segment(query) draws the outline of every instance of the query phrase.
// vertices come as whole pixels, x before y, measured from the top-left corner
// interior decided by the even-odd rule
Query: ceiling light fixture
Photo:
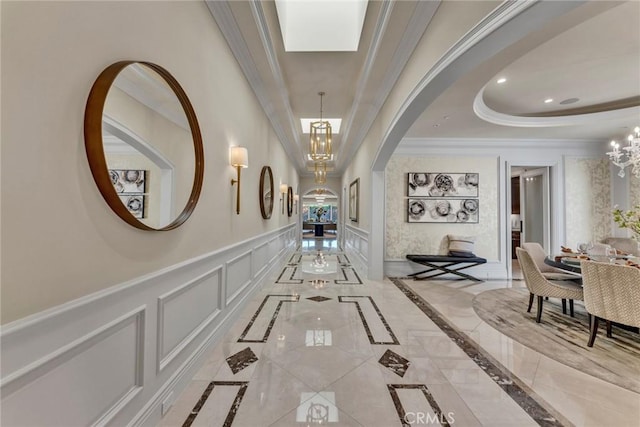
[[[322,99],[326,92],[319,92],[320,100],[320,120],[312,122],[310,125],[310,156],[314,161],[330,160],[332,153],[332,149],[331,145],[332,141],[332,128],[330,122],[322,120]]]
[[[627,166],[631,166],[631,171],[635,176],[636,178],[640,178],[640,127],[635,127],[634,132],[627,137],[628,145],[621,149],[625,151],[620,151],[620,145],[615,140],[611,141],[611,145],[614,151],[607,152],[607,154],[614,165],[620,168],[618,176],[623,177],[625,176],[625,169]]]
[[[548,98],[544,100],[544,103],[548,104],[553,102],[553,99],[552,98]]]
[[[498,84],[502,84],[506,82],[507,80],[506,78],[502,77],[503,78],[499,78],[497,81]]]
[[[315,165],[315,183],[319,184],[323,184],[326,183],[326,163],[322,162],[316,162]]]

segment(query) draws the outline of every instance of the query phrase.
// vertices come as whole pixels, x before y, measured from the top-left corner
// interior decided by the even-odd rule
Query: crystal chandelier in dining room
[[[321,161],[330,160],[332,155],[332,128],[330,122],[322,119],[322,98],[326,92],[319,92],[320,100],[320,120],[311,122],[310,127],[310,156],[313,161]]]
[[[634,132],[627,137],[628,145],[621,148],[619,144],[615,141],[611,141],[612,151],[608,152],[607,153],[614,165],[620,168],[618,175],[621,177],[625,177],[625,169],[627,166],[631,166],[631,172],[636,178],[640,178],[640,127],[635,127]]]

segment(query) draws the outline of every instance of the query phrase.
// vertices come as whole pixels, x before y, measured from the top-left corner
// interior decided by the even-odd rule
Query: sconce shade
[[[281,184],[280,187],[280,193],[285,194],[283,193],[287,193],[288,189],[288,185],[286,184]]]
[[[231,165],[235,167],[239,167],[246,168],[248,167],[248,152],[245,147],[241,147],[235,146],[237,147],[231,147]]]

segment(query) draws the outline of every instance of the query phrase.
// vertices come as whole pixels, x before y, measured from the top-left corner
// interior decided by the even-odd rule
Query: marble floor
[[[492,328],[476,315],[471,304],[474,296],[487,290],[509,287],[525,287],[522,281],[489,281],[480,283],[464,280],[415,281],[404,279],[367,280],[354,269],[348,257],[340,251],[334,241],[307,241],[252,299],[220,344],[214,348],[201,368],[161,422],[161,426],[303,426],[318,424],[377,427],[426,425],[455,426],[640,426],[640,395],[573,369],[522,345]]]

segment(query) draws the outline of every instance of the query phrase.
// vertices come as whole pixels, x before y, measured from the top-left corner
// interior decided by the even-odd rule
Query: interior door
[[[532,169],[527,170],[520,175],[520,205],[522,221],[522,229],[521,242],[537,242],[541,244],[547,253],[549,252],[550,240],[550,202],[549,179],[549,167]]]

